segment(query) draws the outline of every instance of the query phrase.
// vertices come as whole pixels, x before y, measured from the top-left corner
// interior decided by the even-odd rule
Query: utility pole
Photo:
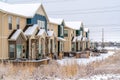
[[[104,28],[102,28],[102,50],[104,47]]]

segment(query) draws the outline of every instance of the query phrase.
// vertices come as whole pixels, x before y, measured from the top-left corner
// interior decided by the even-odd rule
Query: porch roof
[[[82,39],[82,35],[81,35],[77,37],[77,41],[81,41]]]
[[[35,24],[32,26],[28,27],[26,31],[23,33],[27,36],[30,36],[34,34],[35,30],[39,27],[37,26],[39,25]]]
[[[84,28],[85,33],[86,32],[89,32],[89,29],[88,28]]]
[[[64,38],[58,37],[57,36],[58,41],[66,41]]]
[[[20,29],[19,29],[15,31],[8,40],[13,40],[13,41],[17,40],[17,39],[21,33],[26,41],[27,39],[22,30]]]
[[[88,38],[84,37],[83,36],[82,41],[88,41]]]
[[[37,35],[38,36],[42,36],[44,33],[47,34],[45,30],[46,29],[40,29],[40,30]]]
[[[47,31],[47,33],[49,37],[54,36],[54,31]]]
[[[72,42],[76,42],[77,41],[77,37],[74,37],[72,41]]]

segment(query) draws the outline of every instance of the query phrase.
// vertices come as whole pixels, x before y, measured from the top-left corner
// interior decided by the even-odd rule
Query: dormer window
[[[63,36],[63,26],[62,25],[60,26],[61,30],[60,28],[61,32],[61,36]]]
[[[12,16],[8,16],[8,24],[9,30],[12,30]]]
[[[38,20],[38,25],[40,29],[45,29],[45,21]]]
[[[18,30],[20,27],[20,18],[18,16],[16,19],[16,26]]]

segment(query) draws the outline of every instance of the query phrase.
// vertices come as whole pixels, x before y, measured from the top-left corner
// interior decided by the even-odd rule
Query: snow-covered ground
[[[72,58],[66,58],[61,60],[57,60],[58,63],[62,65],[66,65],[65,64],[67,65],[69,63],[70,64],[74,64],[74,62],[78,62],[76,63],[80,65],[82,64],[86,65],[95,61],[100,61],[105,59],[108,58],[108,57],[113,55],[115,53],[112,51],[110,51],[106,54],[102,54],[99,56],[94,57],[90,56],[90,58],[80,58],[78,59],[74,58],[70,59]]]
[[[112,50],[120,50],[120,48],[118,47],[106,47],[103,49]],[[98,49],[101,49],[101,47],[98,47]]]
[[[95,75],[88,78],[78,79],[81,80],[120,80],[120,74],[105,74],[103,75]]]

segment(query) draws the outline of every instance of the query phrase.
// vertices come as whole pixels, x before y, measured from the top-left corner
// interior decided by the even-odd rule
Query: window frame
[[[12,16],[10,14],[8,17],[8,24],[9,30],[12,30]]]
[[[68,37],[68,30],[64,30],[64,37]]]
[[[18,30],[20,27],[20,18],[18,16],[16,19],[16,26]]]

